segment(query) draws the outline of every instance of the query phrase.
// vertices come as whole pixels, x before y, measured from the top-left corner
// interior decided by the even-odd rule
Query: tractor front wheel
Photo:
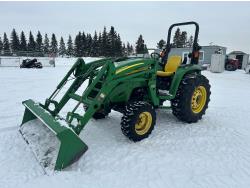
[[[136,142],[148,137],[151,133],[154,128],[155,123],[156,119],[156,115],[154,107],[148,103],[143,101],[140,101],[136,102],[132,102],[130,103],[125,107],[124,114],[121,121],[121,129],[124,135],[128,137],[132,141]]]
[[[192,123],[196,122],[201,119],[205,112],[208,107],[208,104],[210,100],[210,87],[208,79],[205,76],[201,75],[187,75],[181,82],[177,92],[176,96],[172,101],[171,99],[171,104],[173,115],[174,115],[180,120],[188,123]]]

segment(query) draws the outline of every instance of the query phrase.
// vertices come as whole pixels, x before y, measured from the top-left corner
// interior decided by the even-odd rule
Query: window
[[[204,51],[200,51],[199,54],[199,61],[204,61]],[[186,56],[187,58],[189,63],[189,61],[188,54],[191,52],[184,52],[183,51],[182,56],[183,61]]]
[[[204,51],[200,51],[199,54],[199,61],[204,61]]]

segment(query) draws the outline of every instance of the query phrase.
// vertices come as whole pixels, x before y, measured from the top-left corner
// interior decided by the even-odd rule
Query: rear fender
[[[184,76],[188,74],[195,73],[200,74],[202,69],[200,65],[187,65],[179,67],[174,76],[173,77],[170,88],[169,93],[171,96],[171,98],[174,98],[176,94],[179,87],[179,85]]]

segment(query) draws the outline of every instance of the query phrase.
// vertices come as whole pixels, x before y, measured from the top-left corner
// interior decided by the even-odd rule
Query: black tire
[[[225,70],[226,69],[228,71],[235,71],[236,70],[235,66],[234,66],[231,64],[226,64]]]
[[[121,120],[121,129],[123,134],[131,140],[135,142],[136,142],[148,137],[151,133],[154,128],[155,123],[156,119],[156,115],[154,107],[148,103],[143,101],[139,101],[135,102],[132,102],[128,104],[125,108],[123,116]],[[138,128],[138,120],[140,124],[142,122],[144,122],[140,119],[143,118],[140,116],[145,116],[145,122],[140,126],[145,126],[140,129],[136,128],[136,125]]]
[[[201,119],[205,112],[208,107],[208,104],[210,100],[210,87],[208,79],[205,76],[201,75],[186,75],[181,82],[177,92],[176,97],[172,100],[171,101],[172,112],[174,116],[175,116],[180,120],[188,123],[192,123],[196,122]],[[195,91],[200,88],[202,88],[202,91],[206,90],[205,94],[203,94],[203,96],[207,96],[206,97],[203,101],[202,98],[200,103],[200,107],[199,105],[196,110],[194,106],[193,108],[193,103],[198,104],[197,100],[200,100],[197,96],[194,100]]]
[[[106,111],[102,109],[101,109],[97,111],[97,113],[96,111],[92,117],[97,120],[99,119],[103,119],[107,117],[105,116],[109,116],[108,115],[111,111],[112,110]],[[86,111],[88,107],[85,105],[84,106],[84,110]]]

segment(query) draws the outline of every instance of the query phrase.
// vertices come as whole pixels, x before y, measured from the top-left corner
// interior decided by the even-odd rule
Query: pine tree
[[[130,48],[131,50],[132,55],[134,52],[134,48],[132,44]]]
[[[136,53],[138,54],[142,54],[147,53],[148,50],[147,49],[146,44],[145,46],[144,41],[142,35],[140,35],[136,43]]]
[[[33,36],[32,32],[30,30],[29,37],[29,41],[27,47],[28,51],[33,52],[35,51],[36,47],[36,43]]]
[[[187,43],[187,47],[190,47],[190,49],[193,45],[194,40],[192,35],[191,35],[188,40]]]
[[[104,27],[101,39],[101,53],[103,56],[107,56],[108,54],[108,49],[107,51],[108,47],[108,38],[107,34],[106,27]]]
[[[67,55],[71,57],[72,56],[74,55],[74,49],[72,39],[70,35],[69,36],[67,44]]]
[[[25,35],[23,31],[21,32],[20,41],[20,51],[27,51],[27,43]]]
[[[79,53],[80,57],[85,56],[87,56],[88,52],[87,45],[87,38],[84,32],[85,31],[83,31],[79,38],[80,38],[79,45]],[[79,33],[80,35],[80,32]]]
[[[66,49],[63,37],[61,37],[60,40],[59,53],[59,55],[64,56],[66,53]]]
[[[92,38],[91,34],[87,34],[86,37],[86,42],[85,47],[86,51],[85,56],[91,56],[92,50]]]
[[[41,52],[42,52],[43,46],[43,39],[41,34],[39,30],[37,35],[36,42],[36,51]]]
[[[80,31],[77,36],[76,34],[74,45],[74,55],[77,57],[82,57],[83,56],[82,45],[82,36]]]
[[[173,38],[173,42],[172,46],[176,48],[180,48],[181,47],[181,43],[180,39],[181,33],[180,28],[177,28],[176,32],[175,33]]]
[[[108,34],[107,39],[107,50],[106,48],[107,56],[113,57],[111,56],[116,56],[117,53],[118,55],[118,50],[116,45],[117,35],[115,30],[113,26],[111,26],[111,28]]]
[[[122,42],[119,34],[118,34],[115,41],[115,45],[114,50],[115,48],[114,52],[115,50],[115,54],[114,54],[116,57],[123,56],[123,52],[122,48],[123,50],[122,46]]]
[[[97,33],[95,30],[95,32],[92,43],[92,50],[91,55],[95,57],[96,57],[100,54],[98,52],[99,50],[98,38]]]
[[[127,42],[127,47],[126,45],[127,53],[126,55],[131,55],[132,51],[131,53],[131,46],[129,42]]]
[[[180,47],[183,47],[181,48],[186,47],[187,41],[187,33],[188,32],[184,31],[182,33],[181,31],[180,42]]]
[[[45,34],[44,43],[43,50],[46,55],[48,55],[50,50],[48,49],[50,49],[49,45],[50,46],[49,44],[50,42],[47,34]]]
[[[163,49],[166,45],[166,41],[162,39],[157,43],[157,48],[159,49]]]
[[[128,54],[128,47],[127,49],[125,43],[123,43],[122,46],[122,52],[123,56],[127,56]]]
[[[8,38],[6,33],[4,33],[3,46],[3,54],[6,55],[10,55],[11,54],[10,50],[10,46]]]
[[[51,38],[50,51],[53,55],[53,56],[57,56],[58,50],[58,45],[56,37],[54,33],[53,33]]]
[[[128,42],[127,43],[127,48],[126,46],[127,50],[128,55],[129,55],[133,54],[134,50],[133,46]]]
[[[98,56],[103,56],[102,45],[102,35],[99,31],[98,42]]]
[[[3,43],[1,37],[0,38],[0,56],[2,53],[3,47]]]
[[[11,48],[13,53],[15,53],[19,51],[20,47],[20,43],[19,38],[15,30],[16,29],[13,29],[11,35]]]

